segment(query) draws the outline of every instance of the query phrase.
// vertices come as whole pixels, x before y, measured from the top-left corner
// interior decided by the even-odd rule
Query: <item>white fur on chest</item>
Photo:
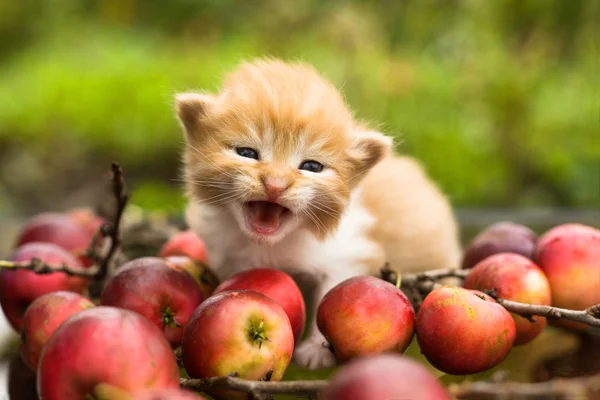
[[[260,267],[276,268],[293,273],[297,272],[328,276],[337,275],[351,276],[366,273],[367,268],[360,260],[377,251],[377,245],[369,239],[367,233],[374,223],[374,219],[359,202],[357,193],[352,198],[336,232],[325,240],[319,242],[309,230],[301,229],[291,233],[279,243],[270,245],[253,242],[241,232],[235,220],[224,211],[213,207],[197,204],[189,208],[187,218],[191,227],[205,242],[210,264],[220,279],[225,279],[235,273],[243,270]]]

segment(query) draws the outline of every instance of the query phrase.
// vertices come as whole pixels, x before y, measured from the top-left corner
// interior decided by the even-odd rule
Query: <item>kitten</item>
[[[395,269],[409,271],[458,266],[461,252],[455,219],[449,203],[415,160],[392,154],[392,139],[356,121],[337,89],[310,66],[273,60],[258,60],[242,65],[227,77],[219,94],[183,93],[176,95],[176,112],[185,134],[184,168],[189,205],[186,214],[188,224],[205,241],[210,264],[221,280],[239,271],[259,267],[279,268],[293,275],[304,274],[313,281],[312,303],[314,308],[325,293],[341,281],[358,275],[373,274],[388,260]],[[325,340],[312,317],[307,338],[296,346],[294,358],[299,365],[312,369],[336,365],[334,356],[323,344]]]

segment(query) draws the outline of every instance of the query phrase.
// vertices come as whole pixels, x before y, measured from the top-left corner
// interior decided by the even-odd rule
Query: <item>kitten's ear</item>
[[[355,176],[358,180],[376,164],[392,152],[393,144],[393,139],[379,132],[368,130],[358,129],[355,133],[355,138],[348,152],[352,163]]]
[[[206,94],[188,92],[190,93],[180,93],[176,95],[176,115],[184,127],[187,139],[192,139],[202,131],[201,120],[206,114],[215,101],[213,96]]]

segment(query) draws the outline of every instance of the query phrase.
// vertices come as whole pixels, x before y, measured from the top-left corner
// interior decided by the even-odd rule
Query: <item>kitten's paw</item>
[[[327,342],[322,336],[317,338],[309,338],[300,343],[296,348],[294,354],[294,361],[302,367],[312,370],[322,368],[327,368],[335,366],[337,363],[334,353],[327,347]]]

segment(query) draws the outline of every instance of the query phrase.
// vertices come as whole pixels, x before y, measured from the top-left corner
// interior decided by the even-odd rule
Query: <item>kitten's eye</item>
[[[243,157],[258,160],[259,156],[257,151],[251,148],[241,147],[243,148],[237,148],[235,149],[237,154]]]
[[[304,170],[315,173],[319,173],[323,170],[324,166],[318,162],[317,161],[307,160],[308,161],[303,161],[300,166],[299,169]]]

